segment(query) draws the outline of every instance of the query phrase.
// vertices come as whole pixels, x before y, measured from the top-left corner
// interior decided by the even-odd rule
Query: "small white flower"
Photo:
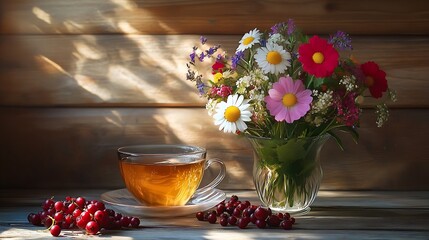
[[[223,130],[226,133],[231,132],[229,133],[234,133],[238,130],[242,132],[247,129],[246,121],[251,121],[250,117],[251,117],[252,113],[251,112],[252,110],[249,103],[249,100],[245,100],[242,95],[235,94],[233,95],[229,95],[226,102],[223,101],[217,104],[216,108],[216,112],[213,116],[215,120],[215,125],[219,125],[219,130]]]
[[[237,48],[236,52],[243,51],[247,49],[252,47],[255,43],[259,43],[259,38],[260,40],[261,35],[258,29],[254,28],[256,29],[250,31],[250,32],[245,34],[239,42],[240,44]]]
[[[350,92],[358,88],[358,86],[356,84],[356,78],[353,76],[345,76],[345,77],[341,79],[339,83],[345,86],[346,90],[346,91]]]
[[[256,61],[264,73],[274,73],[272,74],[284,73],[287,68],[291,65],[290,62],[291,57],[290,53],[285,50],[280,46],[276,44],[270,43],[268,42],[266,46],[258,49],[255,58]]]
[[[284,41],[285,40],[283,36],[279,33],[277,33],[272,35],[271,35],[268,40],[268,42],[276,44]]]
[[[207,103],[206,104],[206,108],[209,116],[212,116],[215,110],[217,104],[217,100],[215,99],[209,99]]]

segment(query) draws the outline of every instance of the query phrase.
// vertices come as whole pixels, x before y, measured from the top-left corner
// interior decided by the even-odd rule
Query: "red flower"
[[[386,74],[383,70],[379,69],[379,66],[374,62],[370,61],[361,65],[361,69],[365,76],[365,79],[364,84],[368,87],[371,94],[374,98],[378,98],[382,97],[382,93],[387,91],[388,85],[387,86]]]
[[[309,39],[309,43],[304,44],[300,45],[298,52],[299,52],[299,61],[302,63],[304,71],[317,77],[326,77],[331,75],[334,71],[338,64],[339,55],[335,48],[325,40],[318,37],[318,36],[314,36]]]
[[[212,65],[212,74],[216,74],[218,72],[222,73],[223,71],[224,66],[225,68],[225,64],[221,62],[217,61]]]

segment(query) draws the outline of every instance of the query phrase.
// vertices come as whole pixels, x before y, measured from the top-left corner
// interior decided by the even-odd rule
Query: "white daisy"
[[[256,29],[250,31],[250,32],[245,34],[239,42],[240,44],[237,48],[236,52],[243,51],[247,49],[252,47],[255,43],[259,43],[259,40],[261,35],[258,29],[254,28]]]
[[[233,95],[228,95],[227,102],[223,101],[216,105],[216,112],[213,116],[215,120],[215,125],[219,125],[219,130],[223,130],[227,134],[229,132],[234,133],[238,130],[242,132],[247,129],[246,121],[251,121],[250,117],[252,116],[249,100],[245,100],[242,95],[235,94]]]
[[[282,73],[291,65],[290,62],[291,57],[290,53],[285,50],[280,46],[276,44],[267,42],[266,47],[262,47],[258,49],[255,55],[255,59],[258,64],[264,73],[274,73],[272,74]]]

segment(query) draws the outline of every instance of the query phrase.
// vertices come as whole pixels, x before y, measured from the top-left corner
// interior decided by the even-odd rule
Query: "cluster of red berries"
[[[30,223],[37,226],[44,226],[49,229],[50,233],[54,236],[59,236],[62,229],[72,229],[77,228],[85,230],[87,234],[93,235],[98,233],[102,229],[137,228],[140,224],[140,218],[125,216],[105,207],[104,203],[96,200],[88,201],[81,197],[76,198],[66,197],[65,201],[54,201],[53,197],[43,202],[41,211],[37,213],[30,213],[27,218]]]
[[[288,230],[292,228],[292,226],[295,222],[295,218],[291,217],[289,213],[272,213],[271,209],[260,206],[253,205],[248,201],[241,202],[236,195],[233,195],[227,202],[223,201],[215,206],[215,209],[210,211],[196,213],[196,218],[201,221],[207,221],[212,224],[215,224],[218,220],[221,226],[229,226],[227,225],[237,226],[242,229],[246,228],[251,223],[255,224],[258,228],[275,227],[279,227]]]

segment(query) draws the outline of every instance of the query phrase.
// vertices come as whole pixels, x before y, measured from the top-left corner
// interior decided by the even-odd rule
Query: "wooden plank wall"
[[[378,0],[343,1],[325,0],[250,1],[144,0],[17,0],[0,2],[0,131],[2,137],[0,147],[0,188],[119,188],[123,186],[118,169],[115,150],[124,144],[175,143],[195,144],[208,148],[209,157],[220,157],[227,163],[228,175],[220,187],[225,189],[254,188],[251,177],[252,157],[249,143],[244,139],[218,132],[204,108],[204,101],[199,98],[191,83],[185,81],[187,55],[202,33],[207,35],[211,44],[219,43],[228,51],[234,50],[241,35],[253,28],[267,29],[276,23],[293,18],[305,33],[326,35],[342,29],[353,36],[354,53],[357,58],[377,61],[388,74],[391,87],[397,90],[399,102],[391,104],[391,121],[382,129],[376,127],[371,102],[367,102],[360,131],[361,139],[358,146],[345,137],[346,151],[341,152],[332,141],[328,142],[322,154],[325,177],[321,188],[340,190],[429,190],[429,152],[427,145],[429,110],[429,2],[425,0]],[[206,181],[215,171],[208,173]]]

